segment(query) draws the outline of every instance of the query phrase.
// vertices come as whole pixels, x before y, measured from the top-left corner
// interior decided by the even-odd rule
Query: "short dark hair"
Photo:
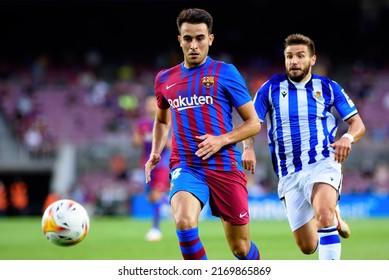
[[[291,45],[306,45],[308,48],[311,54],[311,55],[315,55],[315,46],[313,40],[306,36],[301,34],[295,33],[297,34],[292,34],[286,37],[284,44],[284,50],[285,48]]]
[[[182,24],[186,22],[192,24],[206,23],[207,27],[209,34],[213,33],[212,32],[213,24],[213,19],[210,13],[203,9],[197,8],[188,8],[190,9],[185,9],[181,11],[177,17],[176,21],[178,30],[180,34]]]

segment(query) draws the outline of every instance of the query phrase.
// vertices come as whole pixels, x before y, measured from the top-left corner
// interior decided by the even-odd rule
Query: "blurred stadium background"
[[[47,199],[72,198],[84,204],[92,215],[99,216],[115,215],[148,218],[151,213],[143,193],[143,172],[139,165],[139,151],[132,146],[131,138],[134,122],[144,113],[142,109],[145,97],[153,94],[154,77],[159,69],[180,63],[182,56],[176,37],[175,17],[182,8],[195,6],[208,9],[214,16],[215,43],[211,50],[211,56],[233,62],[246,78],[252,96],[261,84],[274,73],[283,70],[282,43],[289,33],[304,33],[316,41],[318,63],[313,70],[317,73],[327,75],[341,84],[356,103],[367,128],[367,133],[361,141],[353,146],[353,152],[345,164],[342,209],[344,218],[389,217],[389,56],[386,45],[389,26],[389,0],[303,1],[223,1],[0,1],[1,46],[0,51],[0,211],[3,216],[40,215]],[[265,127],[257,137],[258,163],[256,175],[249,178],[251,217],[255,219],[284,219],[284,214],[276,195],[276,183],[268,156]],[[338,134],[344,132],[345,127],[341,125]],[[164,215],[170,215],[167,206]]]

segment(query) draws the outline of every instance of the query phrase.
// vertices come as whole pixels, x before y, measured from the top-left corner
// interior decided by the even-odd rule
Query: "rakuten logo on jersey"
[[[181,110],[198,107],[202,105],[206,105],[213,104],[213,97],[211,96],[199,96],[195,95],[191,97],[183,97],[179,96],[178,98],[174,99],[168,99],[170,106],[180,111]]]

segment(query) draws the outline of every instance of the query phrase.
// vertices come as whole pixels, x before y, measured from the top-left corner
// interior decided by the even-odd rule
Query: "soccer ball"
[[[81,242],[86,236],[89,230],[89,217],[87,212],[81,204],[73,200],[67,199],[62,199],[54,202],[46,208],[41,220],[42,229],[45,236],[49,241],[56,245],[65,247],[75,245]]]

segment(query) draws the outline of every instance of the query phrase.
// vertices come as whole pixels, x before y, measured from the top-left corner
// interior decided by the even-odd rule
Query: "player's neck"
[[[307,74],[300,82],[296,82],[292,80],[288,77],[291,82],[295,85],[303,86],[311,79],[312,75],[311,73]]]

